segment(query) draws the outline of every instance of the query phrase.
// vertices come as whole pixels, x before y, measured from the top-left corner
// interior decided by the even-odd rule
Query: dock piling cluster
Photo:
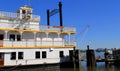
[[[89,50],[89,45],[87,45],[87,49],[86,53],[87,59],[87,67],[96,67],[96,62],[94,52],[94,50],[90,49]]]

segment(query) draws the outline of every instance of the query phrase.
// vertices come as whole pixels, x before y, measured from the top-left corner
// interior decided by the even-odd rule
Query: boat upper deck
[[[30,16],[23,14],[22,13],[22,17],[23,15],[27,17],[23,19],[24,18],[20,18],[20,13],[16,13],[10,12],[0,11],[0,30],[6,30],[21,31],[29,31],[44,32],[61,32],[61,29],[63,33],[67,33],[74,34],[76,33],[76,31],[75,27],[71,27],[59,26],[54,26],[40,25],[39,23],[40,21],[40,16],[38,15],[31,14],[31,18],[27,18]],[[37,22],[38,24],[36,24]]]
[[[1,11],[0,12],[0,18],[4,19],[13,20],[22,20],[24,19],[20,18],[20,13],[11,12]],[[40,19],[40,16],[38,15],[31,14],[32,16],[33,17],[29,19],[32,21],[38,21],[39,23]],[[21,14],[24,15],[26,14]]]
[[[76,44],[74,40],[74,37],[73,37],[76,32],[76,28],[74,27],[57,26],[41,25],[40,22],[40,17],[41,16],[32,14],[32,11],[33,9],[27,6],[22,6],[24,7],[20,7],[18,11],[16,13],[10,12],[0,11],[0,37],[1,35],[0,42],[0,48],[65,48],[63,47],[67,48],[71,48],[75,47]]]

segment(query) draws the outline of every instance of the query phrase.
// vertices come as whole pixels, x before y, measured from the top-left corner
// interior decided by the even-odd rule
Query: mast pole
[[[62,4],[63,3],[59,2],[59,9],[60,21],[60,26],[63,26],[62,19]]]
[[[49,28],[50,24],[50,17],[49,8],[47,11],[47,25]]]

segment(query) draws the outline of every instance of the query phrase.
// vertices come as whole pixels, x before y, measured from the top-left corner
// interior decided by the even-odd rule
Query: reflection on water
[[[23,69],[24,68],[20,69],[12,70],[13,71],[120,71],[120,67],[116,67],[112,66],[108,68],[105,67],[104,63],[98,63],[96,69],[95,67],[93,68],[88,68],[86,67],[86,63],[84,62],[82,62],[82,67],[80,68],[75,68],[77,69],[71,68],[61,68],[58,66],[50,67],[46,67],[38,68],[40,67],[35,68]]]

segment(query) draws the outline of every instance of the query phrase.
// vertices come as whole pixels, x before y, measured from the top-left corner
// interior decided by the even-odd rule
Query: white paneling
[[[66,56],[66,58],[69,54],[69,50],[72,50],[72,48],[68,48],[62,49],[58,48],[60,49],[54,49],[56,48],[52,49],[52,50],[51,52],[49,47],[48,49],[10,49],[12,50],[8,49],[1,49],[1,51],[5,51],[6,53],[5,54],[5,58],[4,56],[5,60],[4,59],[5,63],[4,61],[5,66],[14,65],[22,64],[23,65],[30,65],[28,64],[32,65],[30,64],[34,65],[32,64],[37,64],[52,63],[59,63],[60,61],[59,55],[59,51],[64,51],[64,56]],[[24,52],[24,59],[22,60],[10,60],[10,52],[18,52],[16,53],[20,52]],[[47,53],[47,58],[41,59],[43,58],[37,59],[35,59],[35,53],[36,51],[40,51],[41,56],[40,54],[41,58],[42,56],[42,51],[46,51]],[[67,60],[65,59],[67,58],[63,59],[63,60]]]

